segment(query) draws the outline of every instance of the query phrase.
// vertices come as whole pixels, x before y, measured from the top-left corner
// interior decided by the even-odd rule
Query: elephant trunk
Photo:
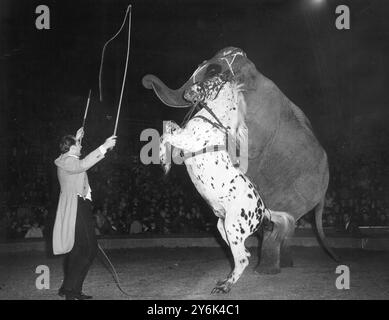
[[[189,88],[193,83],[189,80],[180,88],[175,90],[171,89],[164,84],[159,78],[153,75],[145,75],[142,80],[143,86],[148,89],[153,89],[156,94],[161,101],[166,105],[171,107],[180,108],[186,108],[192,104],[184,99],[184,94],[187,88]]]

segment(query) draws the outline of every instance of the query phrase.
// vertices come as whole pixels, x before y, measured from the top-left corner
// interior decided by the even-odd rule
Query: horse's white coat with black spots
[[[222,237],[232,251],[234,262],[234,269],[224,280],[219,282],[212,292],[228,292],[233,284],[238,280],[249,263],[249,253],[246,249],[244,243],[248,236],[256,232],[263,221],[270,221],[270,212],[264,205],[256,187],[245,174],[233,165],[229,153],[225,150],[204,153],[189,158],[184,161],[191,179],[199,192],[212,208],[215,214],[219,218],[217,226]],[[212,115],[205,109],[201,109],[187,124],[184,128],[180,128],[173,122],[168,123],[166,133],[161,137],[160,152],[160,157],[166,172],[170,169],[170,164],[166,160],[166,144],[169,143],[177,148],[182,149],[186,152],[196,152],[207,146],[225,145],[226,134],[210,123],[196,116],[201,115],[213,121]],[[246,130],[244,120],[240,119],[239,110],[242,97],[241,88],[236,84],[231,82],[219,83],[220,78],[210,79],[209,89],[201,93],[196,83],[191,87],[191,94],[204,95],[200,98],[214,113],[233,136],[239,137],[240,130]]]

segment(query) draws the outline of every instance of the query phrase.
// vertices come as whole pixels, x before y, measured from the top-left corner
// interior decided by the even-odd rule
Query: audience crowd
[[[181,234],[214,232],[216,227],[216,218],[194,187],[188,177],[184,166],[174,166],[170,174],[166,177],[158,165],[142,165],[138,157],[120,152],[113,152],[108,158],[88,171],[89,179],[91,183],[96,234],[102,236],[118,236],[142,234]],[[353,233],[358,231],[360,226],[389,226],[389,207],[388,196],[384,193],[388,188],[388,167],[389,153],[385,151],[377,153],[363,153],[358,156],[346,157],[335,149],[328,152],[330,167],[330,183],[326,198],[323,220],[324,227],[329,227]],[[12,166],[9,175],[10,182],[1,209],[0,220],[5,222],[7,239],[30,238],[40,238],[50,233],[55,214],[57,198],[52,195],[53,182],[49,175],[42,174],[38,175],[25,164],[17,162],[15,150],[15,161],[22,170],[16,170],[17,166]],[[307,215],[296,223],[297,227],[304,228],[310,227],[312,223],[312,215]],[[53,166],[52,159],[48,159],[47,166]]]
[[[358,226],[389,226],[389,198],[386,191],[389,187],[389,177],[387,164],[389,159],[389,154],[387,150],[381,152],[367,153],[363,153],[358,156],[349,157],[336,150],[329,150],[330,176],[330,181],[328,190],[326,196],[323,218],[323,227],[335,227],[339,229],[354,232]],[[307,218],[298,220],[297,225],[303,227],[310,226],[312,222],[312,217],[308,216]]]

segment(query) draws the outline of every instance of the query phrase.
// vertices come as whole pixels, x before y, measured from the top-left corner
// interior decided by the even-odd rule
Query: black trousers
[[[83,284],[90,267],[97,253],[97,241],[94,228],[94,223],[92,213],[91,201],[78,197],[78,205],[75,229],[75,240],[73,248],[66,256],[64,262],[64,276],[63,289],[77,293],[81,293]]]

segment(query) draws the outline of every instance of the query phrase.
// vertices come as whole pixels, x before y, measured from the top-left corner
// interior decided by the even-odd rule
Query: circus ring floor
[[[342,257],[342,265],[348,266],[350,271],[350,290],[337,290],[335,283],[338,276],[335,271],[338,264],[333,261],[317,246],[292,246],[295,267],[282,269],[281,274],[271,275],[259,275],[253,271],[258,261],[255,246],[248,246],[251,253],[250,263],[241,278],[228,295],[211,295],[210,293],[216,281],[225,277],[231,271],[231,263],[228,255],[222,246],[194,247],[154,247],[111,249],[105,242],[106,251],[116,268],[123,287],[130,295],[129,297],[120,292],[114,282],[111,274],[97,258],[88,275],[84,285],[84,291],[98,299],[182,300],[235,299],[239,300],[276,299],[389,299],[389,250],[372,250],[355,246],[349,240],[347,248],[337,248],[336,252]],[[1,250],[0,255],[0,299],[59,299],[57,292],[62,280],[62,257],[49,256],[43,251],[35,250],[8,252]],[[35,283],[38,276],[35,269],[40,265],[47,265],[50,271],[50,289],[37,290]],[[386,237],[385,244],[389,241]],[[336,239],[331,239],[333,244]]]

